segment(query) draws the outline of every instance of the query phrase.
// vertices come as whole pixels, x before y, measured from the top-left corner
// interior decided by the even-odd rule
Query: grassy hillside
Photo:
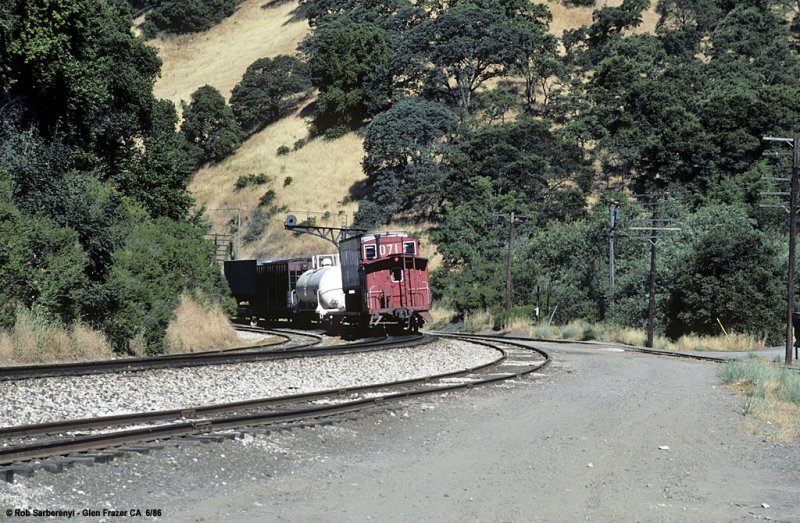
[[[351,187],[364,179],[360,164],[363,153],[361,139],[353,134],[332,142],[314,140],[301,149],[280,157],[275,152],[281,144],[292,148],[296,140],[307,138],[305,108],[258,133],[245,142],[236,154],[219,165],[202,169],[189,186],[199,205],[207,205],[216,232],[229,232],[236,219],[236,211],[214,211],[218,209],[241,208],[245,232],[260,198],[269,188],[276,192],[275,205],[296,212],[301,220],[306,217],[305,211],[317,212],[317,223],[322,223],[323,213],[330,214],[327,225],[340,226],[339,212],[344,212],[349,219],[357,208],[356,203],[346,203]],[[210,84],[227,96],[251,63],[262,57],[293,53],[308,31],[306,20],[297,16],[298,2],[288,2],[272,7],[264,0],[246,0],[234,15],[215,27],[203,33],[153,41],[163,61],[162,76],[155,86],[156,96],[172,100],[179,108],[181,100],[189,100],[191,93],[203,84]],[[241,257],[273,257],[331,250],[330,243],[307,235],[296,237],[282,228],[286,212],[279,212],[272,218],[260,240],[242,245]],[[551,29],[558,37],[567,29],[591,23],[592,8],[566,8],[558,1],[547,1],[554,18]],[[240,175],[264,173],[272,178],[271,186],[259,186],[235,192],[234,184]],[[657,17],[652,10],[647,13],[643,30],[652,29]],[[610,0],[597,5],[619,5],[622,0]],[[288,176],[292,183],[283,186]],[[425,254],[433,254],[431,246]]]

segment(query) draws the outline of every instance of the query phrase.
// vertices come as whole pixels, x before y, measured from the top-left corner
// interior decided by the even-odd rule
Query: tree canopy
[[[140,227],[159,231],[158,242],[167,244],[184,234],[193,239],[176,245],[175,256],[181,258],[193,249],[201,251],[192,261],[205,269],[212,266],[203,235],[205,228],[188,213],[193,202],[186,188],[197,161],[183,135],[176,132],[177,114],[172,103],[154,98],[153,85],[161,66],[155,50],[131,32],[132,21],[128,10],[104,0],[61,0],[45,3],[28,0],[2,0],[0,12],[0,228],[4,239],[0,244],[0,326],[9,327],[20,309],[35,309],[38,315],[61,323],[84,321],[108,334],[119,351],[129,351],[132,337],[141,336],[148,351],[160,352],[163,332],[177,302],[174,297],[162,300],[160,321],[151,323],[147,314],[125,315],[124,311],[138,308],[137,295],[123,293],[118,281],[125,253],[132,248]],[[163,264],[157,277],[174,283],[170,291],[197,291],[220,297],[218,289],[208,276],[193,281],[177,278],[185,266]],[[138,286],[156,286],[156,271],[137,272]]]
[[[200,163],[221,161],[232,153],[242,143],[243,133],[235,119],[232,111],[219,91],[210,85],[204,85],[191,94],[191,102],[184,111],[181,132],[188,142],[195,147]]]

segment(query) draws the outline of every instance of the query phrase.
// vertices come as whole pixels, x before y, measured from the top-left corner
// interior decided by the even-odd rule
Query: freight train
[[[237,315],[240,319],[320,323],[326,326],[366,327],[382,326],[395,330],[417,331],[425,322],[431,321],[430,312],[431,299],[426,258],[419,256],[419,240],[401,232],[391,232],[360,235],[342,240],[338,245],[339,253],[299,258],[272,260],[244,260],[226,261],[224,267],[225,275],[237,304]]]

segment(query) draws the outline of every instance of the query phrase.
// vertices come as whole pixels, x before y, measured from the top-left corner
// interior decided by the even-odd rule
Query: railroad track
[[[723,364],[737,361],[737,358],[730,358],[719,356],[713,356],[697,354],[690,352],[664,350],[640,347],[628,345],[615,344],[616,347],[628,352],[636,352],[650,355],[710,362]],[[496,335],[476,334],[469,335],[476,339],[504,339],[531,342],[539,342],[557,344],[584,344],[595,345],[599,343],[594,341],[562,340],[521,337]],[[800,373],[800,367],[783,365],[782,368],[792,372]]]
[[[714,362],[721,363],[732,361],[732,359],[728,358],[696,354],[689,352],[674,351],[655,349],[618,344],[613,344],[623,350],[630,352],[636,352],[653,355]],[[582,344],[595,345],[600,342],[593,341],[567,340],[523,337],[485,334],[471,334],[466,336],[476,339],[489,339],[496,340],[501,339],[506,340],[560,344]]]
[[[171,368],[238,363],[295,357],[305,357],[368,350],[373,350],[411,343],[418,343],[423,339],[421,335],[394,337],[384,336],[363,341],[340,345],[320,345],[323,337],[319,334],[283,329],[265,329],[237,326],[239,330],[270,335],[283,340],[259,345],[237,347],[203,352],[182,354],[56,364],[43,364],[0,367],[0,381],[17,380],[50,377],[74,376],[107,373],[133,372],[165,368]]]
[[[100,461],[128,446],[180,437],[201,437],[227,430],[311,421],[318,422],[379,404],[462,389],[521,377],[544,369],[550,362],[549,354],[514,341],[479,339],[471,336],[443,335],[442,337],[460,339],[496,350],[497,356],[493,361],[479,366],[421,378],[256,400],[167,411],[151,412],[109,417],[1,428],[0,436],[5,443],[0,448],[0,478],[5,470],[6,478],[16,470],[48,467],[63,457],[82,459],[88,453]],[[32,465],[30,460],[43,460]]]

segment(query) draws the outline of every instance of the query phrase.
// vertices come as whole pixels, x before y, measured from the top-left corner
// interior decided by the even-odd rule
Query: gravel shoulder
[[[576,521],[746,521],[755,520],[800,521],[798,443],[767,442],[745,433],[741,398],[718,385],[714,364],[620,352],[595,346],[537,344],[552,352],[555,362],[544,376],[381,407],[333,425],[281,432],[218,444],[185,446],[117,460],[108,465],[76,468],[60,475],[40,474],[0,488],[0,509],[20,505],[60,508],[145,507],[162,509],[165,521]]]

